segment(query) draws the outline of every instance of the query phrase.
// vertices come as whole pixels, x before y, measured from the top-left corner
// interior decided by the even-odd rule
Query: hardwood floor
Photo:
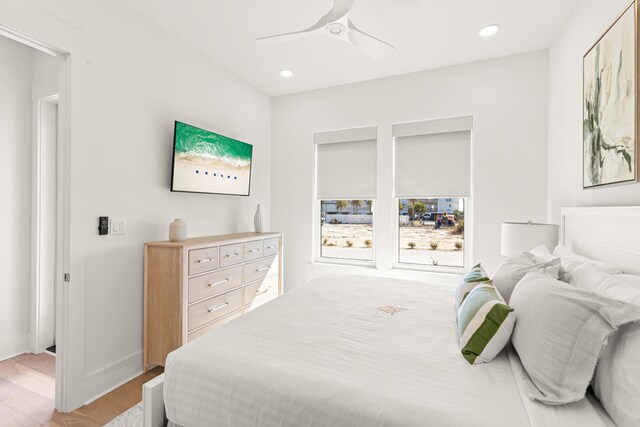
[[[121,413],[140,402],[142,398],[142,384],[163,373],[162,368],[156,368],[136,378],[88,405],[68,414],[58,413],[54,408],[55,384],[55,358],[46,354],[35,355],[31,354],[25,354],[0,362],[0,427],[34,427],[38,426],[57,427],[89,427],[102,426]]]

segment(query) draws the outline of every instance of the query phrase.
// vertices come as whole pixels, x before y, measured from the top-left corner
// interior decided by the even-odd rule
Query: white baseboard
[[[0,338],[0,361],[2,361],[28,352],[28,348],[27,344],[28,334],[19,334],[8,336],[9,337]]]
[[[86,405],[94,401],[135,378],[143,373],[142,368],[142,352],[141,350],[119,360],[112,364],[92,372],[85,376],[85,396],[92,396],[83,403]]]

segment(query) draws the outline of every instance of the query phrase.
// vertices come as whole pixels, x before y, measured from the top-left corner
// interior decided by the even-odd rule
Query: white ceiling
[[[139,13],[222,65],[266,94],[275,96],[350,83],[548,48],[580,0],[357,0],[349,18],[362,30],[395,46],[398,50],[393,57],[385,61],[372,59],[350,44],[322,35],[315,34],[283,44],[269,45],[255,43],[257,37],[303,29],[310,26],[331,9],[334,0],[121,0]],[[503,30],[495,36],[486,39],[478,36],[479,29],[490,23],[500,24]],[[291,69],[296,75],[284,80],[278,73],[283,68]]]

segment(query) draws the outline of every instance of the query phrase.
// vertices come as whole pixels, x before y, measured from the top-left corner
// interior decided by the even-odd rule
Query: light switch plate
[[[109,227],[110,234],[116,235],[117,234],[126,234],[127,222],[128,221],[124,218],[111,218],[109,222],[110,222],[110,229]]]

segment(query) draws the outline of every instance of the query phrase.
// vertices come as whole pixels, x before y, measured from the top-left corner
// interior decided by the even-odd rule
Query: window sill
[[[431,266],[427,265],[407,264],[403,264],[397,263],[392,266],[392,270],[397,270],[419,272],[436,273],[446,275],[453,275],[458,276],[466,273],[467,271],[465,268],[461,267]]]
[[[395,264],[388,270],[393,271],[401,271],[421,273],[425,273],[440,274],[450,276],[459,276],[467,272],[466,268],[455,267],[416,265]],[[374,262],[361,262],[345,260],[337,260],[317,259],[311,262],[312,266],[329,266],[346,267],[355,269],[372,270],[379,270],[377,266]]]
[[[326,265],[331,266],[335,266],[352,267],[364,269],[376,269],[376,265],[375,262],[371,261],[342,260],[336,259],[334,260],[330,259],[317,259],[312,261],[312,265],[317,265],[321,266]]]

